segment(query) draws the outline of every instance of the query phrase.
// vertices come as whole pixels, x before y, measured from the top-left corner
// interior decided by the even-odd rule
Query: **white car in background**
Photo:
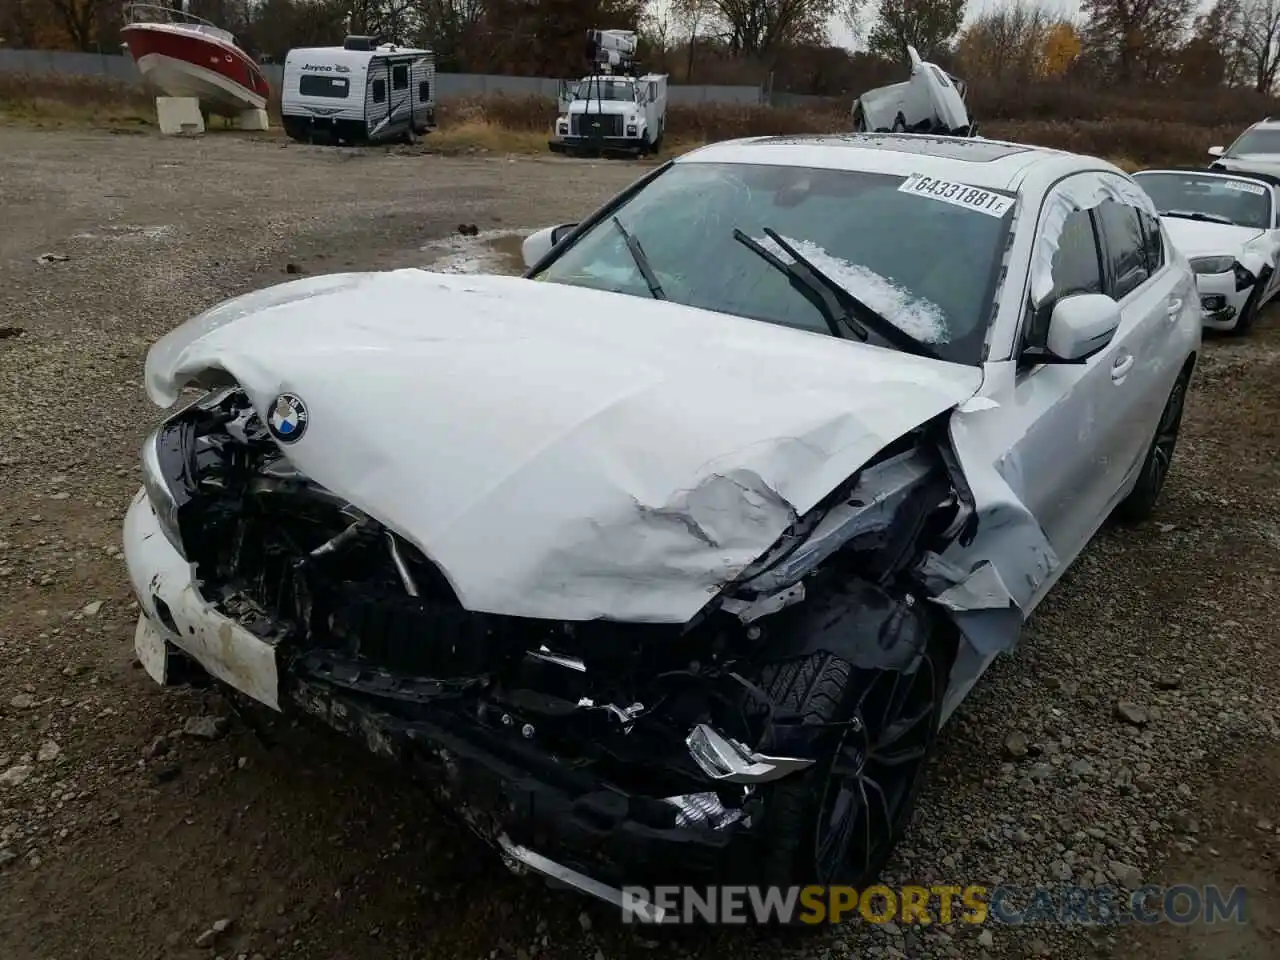
[[[1228,172],[1259,173],[1280,176],[1280,121],[1269,117],[1250,127],[1228,147],[1218,146],[1211,147],[1208,152],[1214,159],[1209,168]]]
[[[1164,169],[1138,172],[1133,178],[1152,197],[1171,240],[1188,258],[1196,274],[1205,327],[1246,334],[1266,304],[1280,291],[1280,179],[1265,175],[1196,170]]]
[[[151,677],[170,684],[192,666],[269,709],[316,716],[424,779],[509,864],[636,910],[621,889],[705,877],[772,885],[872,882],[904,830],[939,728],[998,654],[1013,650],[1024,621],[1112,513],[1138,520],[1151,514],[1168,472],[1202,331],[1193,273],[1166,241],[1150,198],[1119,168],[1092,158],[993,141],[929,135],[762,137],[707,146],[655,169],[578,223],[549,226],[525,240],[526,277],[440,275],[418,269],[313,277],[242,295],[176,328],[150,349],[144,378],[151,398],[167,408],[191,385],[209,393],[164,419],[143,445],[144,483],[123,524],[128,568],[141,608],[134,646]]]

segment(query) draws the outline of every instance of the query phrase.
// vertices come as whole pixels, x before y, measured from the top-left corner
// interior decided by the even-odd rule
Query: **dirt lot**
[[[166,329],[218,299],[305,273],[424,263],[451,269],[510,269],[518,230],[577,217],[641,172],[628,163],[442,158],[392,151],[344,152],[220,136],[200,140],[0,129],[0,662],[0,958],[585,958],[739,954],[826,957],[1271,957],[1280,952],[1280,743],[1276,608],[1280,567],[1280,336],[1275,311],[1248,340],[1207,342],[1165,502],[1156,521],[1135,531],[1106,530],[1038,612],[1017,657],[999,663],[947,730],[909,840],[896,858],[889,881],[1092,885],[1120,879],[1248,886],[1246,926],[1126,929],[858,926],[782,943],[738,932],[658,943],[619,926],[608,911],[515,877],[431,809],[417,788],[351,746],[306,728],[282,728],[270,750],[236,721],[204,738],[181,731],[192,719],[227,713],[217,694],[159,690],[136,668],[131,641],[136,613],[120,555],[120,518],[139,481],[137,447],[157,415],[139,385],[145,348]],[[1114,716],[1118,700],[1139,703],[1147,721],[1137,727]],[[1029,746],[1010,755],[1008,737],[1020,730]],[[477,224],[479,239],[459,239],[458,224]]]

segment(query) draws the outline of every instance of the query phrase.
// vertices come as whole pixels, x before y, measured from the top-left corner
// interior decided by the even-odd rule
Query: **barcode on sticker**
[[[1265,189],[1262,185],[1240,181],[1227,181],[1223,184],[1225,189],[1235,191],[1248,193],[1258,195],[1264,195]]]
[[[1014,198],[970,185],[912,173],[897,189],[901,192],[927,197],[999,218],[1004,216],[1014,203]]]

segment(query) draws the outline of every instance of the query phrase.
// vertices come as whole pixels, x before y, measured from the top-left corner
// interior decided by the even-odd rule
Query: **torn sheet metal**
[[[936,602],[947,610],[969,643],[984,655],[1011,649],[1017,642],[1022,623],[1045,592],[1061,561],[1041,526],[1010,483],[1017,481],[1016,463],[994,462],[968,416],[953,416],[950,427],[952,449],[974,505],[974,519],[966,534],[954,539],[940,555],[927,555],[917,571],[931,588]]]
[[[897,437],[975,394],[982,370],[661,301],[511,277],[439,275],[413,269],[300,280],[225,303],[165,336],[148,356],[146,382],[153,400],[170,404],[184,384],[213,370],[225,371],[242,385],[264,422],[281,394],[290,393],[308,408],[306,435],[280,446],[297,469],[410,541],[439,566],[468,610],[571,621],[599,618],[683,624],[770,548],[789,527]]]
[[[1031,292],[1033,303],[1039,305],[1053,290],[1052,265],[1068,217],[1074,210],[1089,210],[1109,199],[1134,206],[1147,212],[1153,217],[1158,216],[1154,203],[1146,192],[1121,175],[1103,172],[1087,172],[1068,177],[1052,189],[1046,196],[1037,230],[1030,266]]]
[[[1010,649],[1016,641],[1023,617],[1013,594],[1005,584],[999,571],[989,559],[978,560],[971,568],[959,566],[931,552],[923,558],[915,571],[934,593],[932,600],[946,610],[973,647],[985,655]]]
[[[932,465],[918,451],[909,451],[881,462],[863,471],[849,497],[825,513],[807,538],[779,562],[743,585],[766,595],[798,580],[839,550],[864,537],[886,534],[892,524],[897,511],[918,482],[932,469]]]

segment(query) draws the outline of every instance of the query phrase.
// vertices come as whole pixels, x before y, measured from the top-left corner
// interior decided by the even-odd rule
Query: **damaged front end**
[[[800,518],[781,540],[687,623],[560,622],[465,610],[444,572],[415,546],[294,468],[242,390],[216,391],[166,422],[148,443],[144,459],[148,505],[155,523],[191,573],[190,590],[223,625],[204,636],[158,576],[134,585],[171,658],[180,650],[232,685],[277,709],[299,708],[421,774],[445,804],[517,867],[526,866],[590,894],[616,900],[621,885],[660,885],[682,876],[759,876],[770,829],[770,787],[821,769],[837,747],[860,730],[858,717],[817,724],[770,692],[767,676],[778,664],[827,653],[869,673],[910,669],[940,618],[926,599],[930,557],[973,533],[973,503],[933,421],[886,448],[847,485]],[[272,672],[256,674],[236,650],[248,647]]]

